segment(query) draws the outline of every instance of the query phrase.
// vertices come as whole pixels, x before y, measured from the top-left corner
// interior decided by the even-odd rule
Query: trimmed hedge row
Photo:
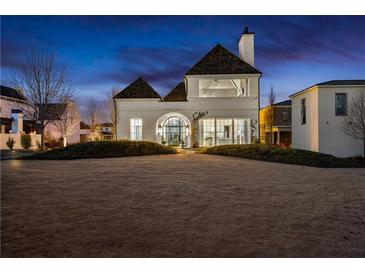
[[[125,140],[121,141],[101,141],[81,143],[72,145],[66,147],[33,154],[22,158],[22,159],[37,160],[64,160],[73,159],[96,158],[127,157],[130,156],[156,155],[161,154],[172,154],[176,153],[176,150],[170,147],[157,144],[158,143],[139,141],[130,141]]]
[[[220,155],[236,157],[280,163],[301,165],[317,167],[328,168],[353,167],[360,167],[363,165],[354,159],[346,158],[338,158],[334,156],[326,154],[303,150],[287,148],[282,148],[277,146],[258,144],[251,144],[247,145],[226,145],[211,147],[204,150],[203,153]]]

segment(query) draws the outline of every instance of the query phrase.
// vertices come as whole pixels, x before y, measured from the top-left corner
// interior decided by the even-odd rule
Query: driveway
[[[365,169],[324,169],[264,162],[211,155],[180,155],[172,155],[63,161],[26,161],[14,160],[1,162],[1,193],[2,221],[1,249],[3,257],[365,257]]]

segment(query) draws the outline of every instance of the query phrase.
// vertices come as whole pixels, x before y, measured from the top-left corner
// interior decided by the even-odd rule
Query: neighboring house
[[[80,124],[80,143],[82,143],[87,142],[90,134],[90,126],[85,123],[81,121]]]
[[[65,131],[67,126],[69,132],[66,138],[67,144],[71,144],[80,142],[80,116],[77,107],[74,102],[70,101],[72,102],[61,104],[48,104],[48,111],[49,115],[48,119],[48,123],[45,129],[45,135],[48,139],[59,140],[63,140],[63,138],[60,130]],[[62,119],[66,119],[68,118],[63,116],[68,116],[70,111],[75,111],[73,117],[69,117],[68,120],[64,120],[61,122]],[[73,108],[74,107],[76,109],[67,110]]]
[[[173,146],[184,145],[188,148],[191,144],[191,126],[193,119],[193,114],[199,112],[209,112],[206,116],[199,121],[197,133],[200,146],[207,146],[229,144],[244,144],[251,143],[253,137],[258,138],[259,84],[261,73],[254,66],[254,34],[246,28],[238,41],[239,57],[232,53],[222,46],[218,44],[190,69],[185,74],[183,81],[170,91],[165,97],[161,97],[141,76],[114,97],[117,103],[119,119],[118,118],[117,133],[118,139],[145,140]]]
[[[363,141],[354,139],[350,137],[343,132],[340,124],[347,113],[349,105],[356,94],[360,92],[365,92],[365,80],[335,80],[317,84],[291,95],[292,103],[292,144],[293,148],[309,150],[333,155],[339,157],[346,157],[358,155],[363,155]]]
[[[113,140],[113,125],[110,123],[105,123],[97,124],[95,128],[96,128],[96,133],[92,135],[94,136],[91,138],[91,133],[90,126],[83,122],[80,122],[80,142],[85,142],[95,140],[95,141],[100,140]]]
[[[12,88],[0,85],[0,122],[1,126],[0,131],[0,149],[6,149],[8,148],[6,144],[9,138],[12,138],[15,142],[13,149],[22,149],[20,140],[21,134],[30,134],[32,142],[32,149],[37,149],[37,141],[40,141],[39,131],[37,131],[35,122],[25,118],[22,109],[25,109],[27,106],[25,99],[21,93],[16,90]]]
[[[272,133],[272,144],[274,144],[286,147],[290,147],[292,138],[291,133],[291,100],[288,100],[276,103],[272,106],[268,106],[264,108],[260,109],[260,143],[270,144],[271,131]]]
[[[113,140],[113,125],[110,123],[101,123],[103,124],[98,124],[97,127],[100,133],[100,139],[103,140]]]
[[[7,149],[6,142],[10,136],[15,140],[15,144],[14,148],[19,149],[21,148],[20,141],[20,134],[26,134],[37,135],[34,139],[32,146],[33,149],[37,148],[36,141],[40,141],[39,130],[36,125],[35,121],[28,117],[32,112],[23,95],[15,89],[4,86],[0,86],[1,94],[0,99],[1,103],[0,106],[1,128],[1,149]],[[56,127],[55,122],[59,120],[59,113],[64,114],[68,107],[72,102],[68,104],[49,104],[49,115],[48,120],[50,121],[45,128],[45,136],[58,140],[62,138],[58,128]],[[77,126],[73,127],[72,131],[67,139],[67,143],[74,143],[79,142],[80,135],[79,122],[77,122]]]

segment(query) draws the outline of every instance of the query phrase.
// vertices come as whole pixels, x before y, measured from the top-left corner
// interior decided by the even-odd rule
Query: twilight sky
[[[50,50],[56,52],[58,57],[67,67],[73,81],[75,92],[80,103],[92,97],[101,101],[106,99],[108,93],[115,84],[122,89],[141,74],[162,96],[182,80],[185,72],[219,42],[237,55],[238,53],[237,41],[245,26],[255,33],[255,65],[263,74],[261,80],[261,89],[262,103],[266,103],[266,95],[272,84],[279,100],[286,99],[289,94],[318,82],[336,79],[365,79],[365,16],[1,16],[1,83],[6,85],[21,56],[29,49]]]

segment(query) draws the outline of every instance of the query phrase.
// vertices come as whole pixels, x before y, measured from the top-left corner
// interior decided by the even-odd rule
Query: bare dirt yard
[[[1,257],[365,257],[365,169],[323,169],[272,163],[210,155],[173,155],[58,161],[1,161]]]

